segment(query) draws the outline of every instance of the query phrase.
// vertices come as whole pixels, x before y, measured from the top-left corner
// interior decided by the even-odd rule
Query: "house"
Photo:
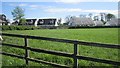
[[[18,25],[20,23],[18,21],[14,21],[13,23],[12,21],[12,25]]]
[[[0,16],[0,25],[7,25],[8,23],[7,18],[6,20],[6,15],[2,14]]]
[[[26,25],[30,25],[41,26],[58,26],[58,23],[60,23],[59,19],[55,18],[38,18],[36,19],[26,19],[27,22]]]
[[[94,26],[95,25],[93,20],[91,18],[81,17],[71,17],[70,20],[69,24],[67,25],[72,26]]]
[[[26,25],[34,25],[37,19],[26,19],[27,22]]]
[[[116,19],[118,18],[114,18],[112,19],[105,24],[105,26],[120,26],[120,18]]]
[[[47,19],[39,19],[37,23],[37,25],[47,25],[58,26],[58,24],[56,23],[58,23],[57,19],[53,18],[49,18]]]

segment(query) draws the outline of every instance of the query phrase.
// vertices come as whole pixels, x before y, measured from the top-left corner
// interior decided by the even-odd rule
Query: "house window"
[[[40,24],[43,24],[44,22],[44,20],[42,20],[41,19]]]
[[[54,20],[51,20],[50,23],[52,26],[54,24]]]

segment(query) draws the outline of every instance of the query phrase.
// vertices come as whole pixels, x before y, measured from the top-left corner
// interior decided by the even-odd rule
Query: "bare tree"
[[[100,13],[101,19],[101,21],[106,21],[104,20],[105,18],[105,13]]]
[[[69,23],[72,16],[68,15],[67,17],[66,15],[65,22],[68,23]]]
[[[91,19],[93,14],[91,13],[90,13],[88,15]]]
[[[94,16],[94,21],[98,21],[99,19],[99,17],[98,16]]]
[[[61,24],[62,19],[60,17],[58,20],[58,25],[62,25]]]

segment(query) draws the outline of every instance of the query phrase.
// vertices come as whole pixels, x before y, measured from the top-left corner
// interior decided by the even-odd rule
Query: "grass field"
[[[49,29],[33,30],[13,31],[4,31],[2,32],[9,33],[30,35],[39,36],[57,38],[67,39],[76,40],[86,41],[93,42],[105,43],[114,44],[118,44],[118,30],[120,29],[114,28],[99,28],[95,29]],[[118,49],[101,48],[97,47],[85,46],[79,46],[79,55],[94,57],[99,58],[105,59],[109,59],[117,61],[119,61],[118,56]],[[73,53],[73,46],[72,44],[64,43],[54,42],[39,40],[30,39],[29,42],[29,46],[36,48],[41,48],[51,50],[60,51],[64,52]],[[53,55],[46,54],[33,52],[30,52],[30,57],[44,60],[61,64],[70,65],[74,64],[73,63],[73,59],[71,58],[62,57]],[[25,66],[24,60],[20,60],[16,58],[6,57],[8,56],[3,56],[2,62],[3,61],[2,65],[5,66]],[[24,45],[23,39],[14,37],[10,37],[4,36],[4,40],[3,42],[15,44]],[[111,65],[100,63],[99,63],[88,61],[79,60],[79,65],[82,66],[111,66]],[[11,48],[4,46],[3,46],[2,50],[6,52],[13,53],[21,55],[24,55],[24,50],[20,49]],[[45,64],[41,64],[30,62],[29,66],[41,66]]]

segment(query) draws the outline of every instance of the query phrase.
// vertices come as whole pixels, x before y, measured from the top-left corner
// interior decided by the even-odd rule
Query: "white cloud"
[[[27,6],[27,4],[19,4],[18,6],[24,7],[22,6]]]
[[[40,8],[40,5],[36,5],[32,4],[32,5],[24,3],[17,4],[15,3],[11,3],[8,5],[13,6],[17,6],[24,7],[28,6],[30,10],[31,9],[35,9]]]
[[[81,0],[55,0],[55,2],[56,2],[60,3],[58,2],[65,3],[72,4],[76,4],[84,0],[79,1]]]
[[[16,4],[8,4],[11,6],[16,6]]]
[[[75,12],[81,13],[85,13],[83,12],[96,14],[103,13],[111,13],[115,15],[116,17],[118,14],[118,10],[101,10],[103,9],[99,10],[94,9],[90,10],[86,10],[78,8],[48,8],[44,9],[45,12],[52,13],[77,13]]]
[[[78,8],[73,9],[75,8],[69,8],[71,9],[67,8],[49,8],[47,9],[43,9],[47,12],[55,13],[58,12],[56,13],[61,12],[80,12],[82,10]]]
[[[119,2],[119,0],[54,0],[55,2],[59,2],[71,4],[76,4],[82,2]]]
[[[114,14],[118,12],[118,10],[83,10],[83,12],[87,12],[98,13],[102,12],[107,13],[114,13]]]
[[[118,13],[118,10],[98,10],[94,9],[90,10],[85,10],[78,8],[46,8],[48,9],[44,9],[44,11],[53,13],[57,13],[70,12],[83,12],[94,13],[98,13],[102,12],[107,13],[114,13],[112,14]]]
[[[29,7],[34,8],[38,8],[40,6],[38,5],[29,5]]]
[[[54,6],[50,6],[40,5],[31,4],[33,5],[29,5],[29,9],[31,10],[38,9],[42,9],[45,10],[43,9],[55,8]]]
[[[33,5],[29,5],[29,9],[31,10],[40,9],[51,8],[49,6],[39,5],[31,4]]]
[[[18,6],[23,7],[29,5],[27,4],[23,4],[25,3],[17,4],[11,3],[8,5],[13,6]]]

